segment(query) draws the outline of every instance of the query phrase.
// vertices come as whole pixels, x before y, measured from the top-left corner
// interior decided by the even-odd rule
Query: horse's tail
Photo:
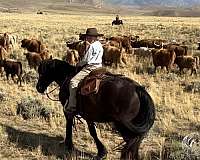
[[[153,101],[151,97],[147,92],[144,87],[140,86],[137,86],[136,89],[136,91],[138,95],[140,102],[140,109],[138,114],[134,119],[129,122],[124,122],[123,124],[132,132],[136,134],[144,134],[149,131],[149,130],[152,126],[154,122],[155,118],[155,109]]]

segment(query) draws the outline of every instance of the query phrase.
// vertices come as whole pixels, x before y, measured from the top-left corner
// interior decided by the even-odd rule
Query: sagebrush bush
[[[48,121],[49,121],[52,113],[52,109],[51,111],[48,107],[44,106],[43,105],[41,101],[37,99],[35,99],[32,97],[25,97],[27,98],[22,98],[20,103],[17,104],[17,115],[21,115],[25,120],[30,119],[36,117],[43,118]]]

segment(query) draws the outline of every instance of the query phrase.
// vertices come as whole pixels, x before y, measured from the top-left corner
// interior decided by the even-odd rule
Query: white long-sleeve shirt
[[[89,48],[86,52],[86,53],[79,64],[81,66],[86,65],[84,64],[94,65],[100,67],[102,66],[102,62],[103,50],[102,44],[98,41],[93,42],[95,43],[90,44]]]

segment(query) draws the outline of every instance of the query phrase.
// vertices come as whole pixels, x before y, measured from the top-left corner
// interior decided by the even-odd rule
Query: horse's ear
[[[52,60],[53,58],[51,54],[49,59]]]
[[[40,61],[39,64],[39,66],[44,62],[42,61]]]

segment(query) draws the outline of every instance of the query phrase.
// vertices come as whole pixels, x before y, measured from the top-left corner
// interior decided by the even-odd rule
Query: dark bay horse
[[[81,95],[77,91],[77,114],[81,115],[86,121],[88,125],[89,131],[95,142],[98,150],[97,159],[102,159],[106,157],[107,153],[105,146],[101,142],[98,138],[95,127],[94,122],[113,122],[116,130],[120,133],[126,143],[121,151],[121,159],[126,160],[128,159],[133,160],[139,158],[138,154],[138,150],[141,142],[154,123],[155,117],[155,110],[153,100],[144,88],[136,82],[126,77],[118,75],[110,74],[109,76],[101,81],[98,93],[96,94],[85,95]],[[54,81],[60,86],[59,99],[63,106],[64,106],[69,97],[69,93],[68,86],[70,78],[76,74],[76,68],[63,61],[58,60],[54,59],[55,60],[46,60],[41,63],[38,69],[39,77],[36,88],[39,93],[44,93],[48,86]],[[69,118],[66,114],[64,108],[64,113],[67,121],[66,126],[66,133],[65,144],[66,148],[69,153],[71,152],[73,147],[72,138],[72,132],[73,118]]]
[[[123,21],[122,20],[118,20],[117,22],[117,20],[113,20],[112,22],[112,26],[115,25],[123,25]]]

